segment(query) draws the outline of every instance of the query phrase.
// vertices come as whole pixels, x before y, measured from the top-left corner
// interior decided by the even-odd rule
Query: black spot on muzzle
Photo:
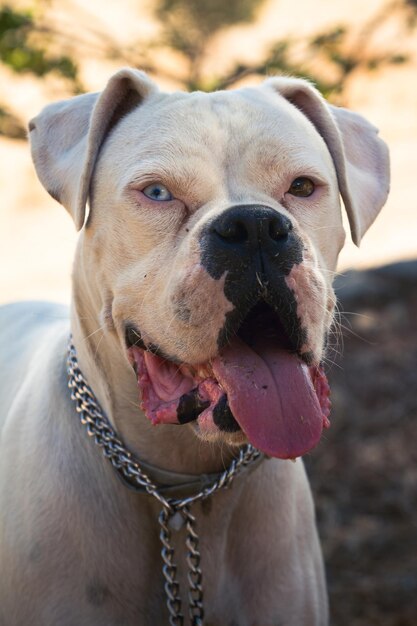
[[[236,432],[241,430],[239,425],[235,419],[230,409],[227,396],[223,395],[217,403],[213,410],[213,420],[215,424],[221,431],[226,432]]]
[[[199,397],[198,388],[194,388],[189,392],[181,396],[177,409],[178,423],[185,424],[196,420],[199,416],[209,405],[210,401],[204,401]],[[229,407],[227,396],[223,395],[213,409],[213,421],[220,430],[226,432],[236,432],[240,430],[240,426],[236,421]]]
[[[189,392],[182,395],[178,404],[177,411],[178,423],[183,424],[196,420],[202,411],[209,406],[210,402],[208,401],[204,401],[199,397],[198,388],[194,388]]]
[[[209,223],[202,232],[200,237],[201,255],[201,262],[212,278],[218,280],[226,273],[224,289],[225,296],[236,307],[226,315],[226,322],[218,338],[219,347],[225,345],[257,302],[262,300],[271,306],[278,314],[296,351],[300,348],[305,337],[296,314],[297,304],[293,293],[288,287],[285,280],[293,267],[303,261],[303,244],[294,230],[290,219],[272,208],[261,205],[238,205],[228,209]]]

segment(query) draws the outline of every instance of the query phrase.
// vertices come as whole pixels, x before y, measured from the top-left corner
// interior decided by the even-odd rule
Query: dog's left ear
[[[29,123],[29,127],[32,156],[39,179],[51,196],[62,204],[73,217],[77,230],[81,229],[85,220],[85,211],[89,193],[90,182],[99,151],[108,132],[122,116],[137,106],[152,93],[157,92],[157,87],[145,73],[126,67],[112,76],[103,92],[86,94],[49,105]]]
[[[378,130],[363,117],[344,108],[329,105],[315,88],[303,79],[279,77],[266,80],[264,84],[267,88],[273,89],[301,111],[313,124],[326,143],[335,166],[340,192],[348,215],[353,241],[357,246],[366,231],[373,222],[387,199],[389,188],[389,155],[387,145],[377,136]]]

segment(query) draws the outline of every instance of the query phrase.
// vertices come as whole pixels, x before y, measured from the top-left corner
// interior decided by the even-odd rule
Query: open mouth
[[[326,377],[321,367],[307,365],[297,354],[278,316],[270,306],[262,301],[254,307],[244,320],[237,331],[215,357],[200,365],[178,364],[153,352],[140,341],[138,331],[129,326],[125,329],[129,358],[136,372],[142,399],[142,409],[153,424],[181,424],[195,420],[202,431],[219,430],[230,432],[242,430],[252,445],[269,455],[280,458],[295,458],[304,454],[318,443],[323,427],[329,427],[330,392]]]

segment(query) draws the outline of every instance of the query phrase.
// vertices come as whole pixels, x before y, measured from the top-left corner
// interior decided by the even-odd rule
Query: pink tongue
[[[318,443],[323,428],[323,414],[311,380],[308,367],[295,355],[280,347],[273,341],[257,341],[255,346],[251,347],[236,337],[212,362],[213,373],[227,394],[229,405],[234,417],[252,444],[268,455],[284,459],[295,458],[304,454]]]

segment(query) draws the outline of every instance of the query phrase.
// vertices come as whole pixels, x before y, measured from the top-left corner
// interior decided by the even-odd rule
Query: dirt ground
[[[333,626],[417,626],[417,261],[394,264],[365,272],[348,272],[336,282],[342,311],[355,313],[342,315],[344,355],[328,354],[335,364],[329,365],[333,404],[332,425],[320,447],[306,459],[316,503],[319,528],[326,562]]]

